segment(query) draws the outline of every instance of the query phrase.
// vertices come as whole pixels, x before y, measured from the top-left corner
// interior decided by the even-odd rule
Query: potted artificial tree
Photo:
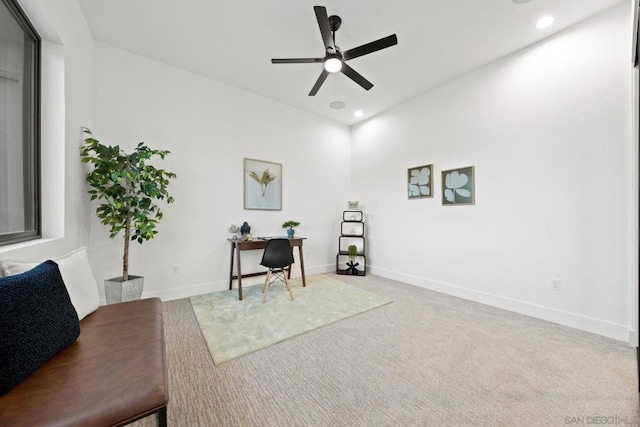
[[[141,141],[131,153],[127,153],[118,146],[105,146],[95,139],[88,128],[81,129],[88,136],[81,147],[82,163],[90,163],[94,165],[93,170],[87,174],[86,178],[91,188],[88,192],[92,199],[102,201],[95,212],[102,223],[110,227],[110,238],[117,236],[120,232],[124,233],[124,248],[122,276],[105,280],[105,295],[107,303],[120,302],[141,298],[144,277],[129,275],[129,242],[136,241],[140,244],[154,237],[157,232],[156,226],[162,217],[162,213],[155,201],[166,199],[167,204],[175,201],[168,193],[169,180],[176,177],[174,173],[159,169],[148,163],[155,155],[163,159],[170,151],[150,149]]]
[[[300,222],[290,220],[282,224],[282,228],[287,228],[287,232],[288,238],[293,238],[295,233],[294,227],[300,226]]]

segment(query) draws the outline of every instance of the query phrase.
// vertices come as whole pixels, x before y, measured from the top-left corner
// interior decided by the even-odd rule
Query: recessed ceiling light
[[[544,29],[548,27],[553,23],[554,19],[552,16],[544,16],[540,18],[539,18],[536,24],[536,28],[539,29]]]
[[[334,101],[329,104],[330,108],[338,110],[344,108],[346,104],[342,101]]]
[[[363,116],[363,112],[361,110],[357,110],[356,112],[355,110],[355,116],[357,117],[361,117]]]

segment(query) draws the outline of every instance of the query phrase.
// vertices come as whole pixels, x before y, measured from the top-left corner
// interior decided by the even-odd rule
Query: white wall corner
[[[394,271],[373,267],[370,272],[377,275],[434,291],[517,313],[600,335],[620,341],[630,343],[630,331],[627,325],[618,324],[573,313],[492,294],[486,293],[425,278],[413,276]]]
[[[628,333],[628,341],[629,345],[633,347],[637,347],[639,346],[638,335],[638,331],[636,330],[630,329]]]
[[[640,123],[638,119],[640,112],[640,71],[635,67],[632,76],[632,103],[631,107],[632,121],[632,137],[631,152],[629,158],[631,174],[630,181],[630,215],[629,219],[631,232],[629,242],[629,255],[630,295],[632,303],[630,308],[631,324],[629,335],[629,344],[637,346],[640,340],[638,335],[640,318],[640,301],[639,288],[640,280],[639,261],[640,257],[639,248],[640,228],[639,219],[640,189],[639,185],[640,173],[640,154],[638,144],[640,140]]]

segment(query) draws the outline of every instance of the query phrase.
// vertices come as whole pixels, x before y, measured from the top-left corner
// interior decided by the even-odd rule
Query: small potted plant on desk
[[[287,228],[287,234],[288,238],[293,238],[295,233],[294,227],[300,226],[300,222],[290,220],[282,224],[282,228]]]

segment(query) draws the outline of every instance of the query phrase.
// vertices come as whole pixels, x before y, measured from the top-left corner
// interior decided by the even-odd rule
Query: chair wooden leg
[[[271,274],[271,270],[269,270],[267,276],[267,280],[265,281],[265,285],[263,289],[263,293],[264,295],[263,299],[263,303],[266,303],[267,299],[268,292],[270,284]]]
[[[286,275],[286,273],[284,276],[285,282],[287,289],[288,290],[290,294],[291,300],[294,300],[294,297],[290,286],[289,281]]]
[[[263,291],[261,292],[265,293],[268,287],[269,281],[270,283],[271,275],[271,270],[269,269],[267,273],[267,276],[265,282],[263,286]]]

